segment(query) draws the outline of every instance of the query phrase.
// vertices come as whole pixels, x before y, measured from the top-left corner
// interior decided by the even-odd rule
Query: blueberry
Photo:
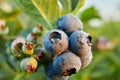
[[[29,33],[31,34],[28,34],[27,38],[26,36],[26,41],[36,43],[38,38],[38,34],[34,33]]]
[[[57,25],[57,29],[63,30],[69,37],[71,33],[77,30],[82,30],[83,26],[82,22],[76,17],[70,14],[66,14],[68,15],[65,15],[58,19]]]
[[[35,52],[35,56],[38,61],[42,60],[45,56],[45,54],[43,50],[39,48],[35,49],[35,50],[34,54]]]
[[[92,45],[91,41],[92,37],[90,35],[83,31],[76,31],[72,33],[69,39],[69,50],[78,55],[79,56],[80,56],[82,63],[82,68],[84,68],[88,66],[91,62],[92,58],[91,45]]]
[[[11,52],[12,52],[14,56],[19,56],[19,53],[20,55],[23,51],[22,52],[22,47],[25,42],[25,39],[21,37],[20,37],[16,39],[12,42],[11,47]]]
[[[46,68],[45,71],[46,75],[48,78],[52,78],[54,74],[53,65],[53,63],[49,63]]]
[[[44,44],[43,44],[47,52],[53,55],[54,54],[58,55],[62,53],[64,51],[68,49],[68,37],[67,36],[63,31],[59,30],[52,30],[45,36],[44,40]]]
[[[37,25],[33,28],[32,32],[36,34],[43,34],[41,33],[45,30],[44,29],[42,26],[38,25]]]
[[[53,68],[55,72],[57,75],[61,75],[68,76],[74,74],[80,70],[81,66],[81,62],[80,57],[79,57],[73,53],[71,52],[65,52],[61,54],[56,57],[53,62]]]
[[[25,58],[20,62],[20,66],[21,70],[28,72],[32,72],[36,71],[37,67],[37,63],[36,59],[32,58]]]
[[[45,70],[46,76],[47,76],[49,80],[67,80],[68,76],[58,75],[54,72],[53,66],[53,62],[52,62],[48,64]]]
[[[25,42],[22,47],[23,52],[28,55],[32,55],[34,52],[34,44],[31,42]]]

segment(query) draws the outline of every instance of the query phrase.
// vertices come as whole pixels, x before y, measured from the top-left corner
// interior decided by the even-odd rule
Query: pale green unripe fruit
[[[37,60],[33,58],[25,58],[20,62],[20,66],[21,70],[28,72],[32,72],[36,71],[37,67]]]
[[[27,38],[26,36],[26,41],[29,42],[31,42],[36,43],[38,38],[38,34],[34,33],[29,33],[31,34],[28,34]]]
[[[31,42],[25,42],[22,47],[22,49],[24,53],[24,54],[31,55],[34,53],[34,44]]]
[[[18,55],[23,53],[22,48],[23,44],[25,43],[25,39],[22,37],[18,37],[18,38],[14,40],[11,44],[11,51],[13,55],[18,56]]]
[[[43,30],[44,32],[44,28],[41,26],[40,25],[36,25],[33,29],[32,32],[36,34],[41,34],[42,32]]]

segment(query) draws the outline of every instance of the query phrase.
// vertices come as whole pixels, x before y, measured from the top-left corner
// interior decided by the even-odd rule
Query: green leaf
[[[74,0],[76,1],[72,0],[58,0],[60,1],[56,0],[16,0],[19,4],[21,8],[22,8],[24,12],[28,14],[28,15],[42,26],[48,29],[49,31],[49,29],[53,29],[55,26],[59,17],[60,17],[60,13],[62,15],[70,13],[73,13],[74,15],[78,14],[78,11],[79,13],[81,7],[83,6],[84,2],[84,0]],[[59,6],[58,3],[59,1],[62,6]],[[61,8],[63,9],[60,9]]]
[[[32,0],[33,3],[39,12],[50,26],[52,24],[53,27],[55,22],[56,24],[56,22],[59,17],[59,8],[57,0]]]
[[[62,15],[72,12],[71,11],[71,0],[59,0],[62,6],[61,16]]]
[[[43,25],[42,26],[47,28],[48,29],[53,29],[51,28],[55,26],[54,22],[55,23],[56,22],[59,16],[59,7],[57,1],[58,0],[30,0],[32,1],[28,0],[17,0],[23,10],[24,11],[31,17],[35,20],[41,24],[39,25]]]
[[[76,8],[76,4],[80,1],[78,0],[72,0],[71,7],[72,7],[72,11]]]
[[[61,15],[67,14],[72,12],[75,16],[76,15],[79,13],[80,9],[84,4],[84,0],[59,0],[62,5],[62,8]]]
[[[72,3],[75,4],[73,5],[73,12],[72,12],[74,15],[77,15],[79,12],[81,8],[82,7],[84,6],[84,2],[85,2],[85,0],[78,0],[78,1],[75,0],[76,1],[72,0]],[[76,5],[76,7],[74,8],[74,5]],[[77,5],[76,4],[77,4]]]
[[[88,8],[84,11],[81,13],[81,20],[84,21],[88,21],[93,18],[100,18],[98,11],[93,7],[89,7],[91,8]]]

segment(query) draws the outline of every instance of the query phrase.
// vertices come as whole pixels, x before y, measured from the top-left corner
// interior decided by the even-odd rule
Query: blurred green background
[[[19,65],[19,61],[16,61],[9,51],[10,47],[9,46],[12,40],[13,40],[17,37],[22,36],[26,37],[28,34],[36,24],[39,24],[46,28],[47,31],[56,27],[56,23],[59,17],[65,14],[72,14],[78,17],[83,22],[84,26],[84,30],[92,35],[92,39],[93,44],[92,48],[93,56],[93,60],[91,64],[86,69],[82,70],[81,70],[76,74],[72,75],[68,80],[120,80],[120,0],[85,0],[87,1],[81,0],[0,0],[0,20],[4,20],[6,21],[6,25],[9,29],[9,30],[8,34],[0,34],[0,80],[47,80],[47,79],[44,73],[44,70],[43,66],[40,66],[37,72],[30,74],[26,74],[18,69]],[[110,42],[115,47],[102,49],[97,47],[96,45],[100,45],[102,44],[105,46],[107,45],[104,45]],[[95,42],[103,35],[105,40],[108,39],[105,43],[98,44]],[[84,2],[84,7],[83,5]]]

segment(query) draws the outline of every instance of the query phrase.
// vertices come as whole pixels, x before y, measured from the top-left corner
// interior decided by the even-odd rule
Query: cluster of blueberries
[[[92,38],[88,32],[87,34],[84,30],[83,32],[83,25],[81,21],[76,17],[70,14],[66,14],[58,19],[57,25],[57,29],[52,30],[48,32],[44,38],[43,44],[45,49],[50,55],[54,56],[52,62],[48,64],[45,71],[47,76],[49,79],[50,80],[67,80],[67,78],[71,75],[76,73],[80,70],[85,68],[86,67],[91,63],[92,59],[92,54],[91,47],[92,43],[91,42]]]
[[[40,37],[42,34],[43,29],[42,26],[37,25],[37,26],[34,27],[31,33],[30,33],[25,37],[27,38],[21,37],[19,37],[14,40],[11,44],[11,51],[12,55],[18,59],[19,62],[20,60],[20,69],[29,73],[31,73],[35,71],[37,71],[38,63],[44,56],[44,54],[42,50],[39,48],[35,46],[38,44],[39,35]]]
[[[92,38],[88,32],[87,34],[84,30],[83,32],[83,25],[81,21],[76,17],[70,14],[66,14],[58,19],[57,25],[57,29],[56,29],[50,31],[44,36],[43,45],[44,48],[42,49],[39,47],[37,47],[39,38],[42,33],[43,29],[44,30],[42,26],[38,26],[34,27],[32,31],[26,38],[20,37],[19,37],[12,42],[11,47],[11,52],[15,57],[20,58],[20,66],[21,70],[28,72],[32,72],[37,71],[37,69],[42,58],[48,56],[48,55],[52,56],[47,58],[51,59],[48,62],[47,67],[45,64],[45,73],[49,80],[67,80],[67,79],[70,75],[74,74],[88,66],[91,63],[92,59],[92,54],[91,47],[92,43],[91,42]],[[47,53],[49,54],[44,54]]]

